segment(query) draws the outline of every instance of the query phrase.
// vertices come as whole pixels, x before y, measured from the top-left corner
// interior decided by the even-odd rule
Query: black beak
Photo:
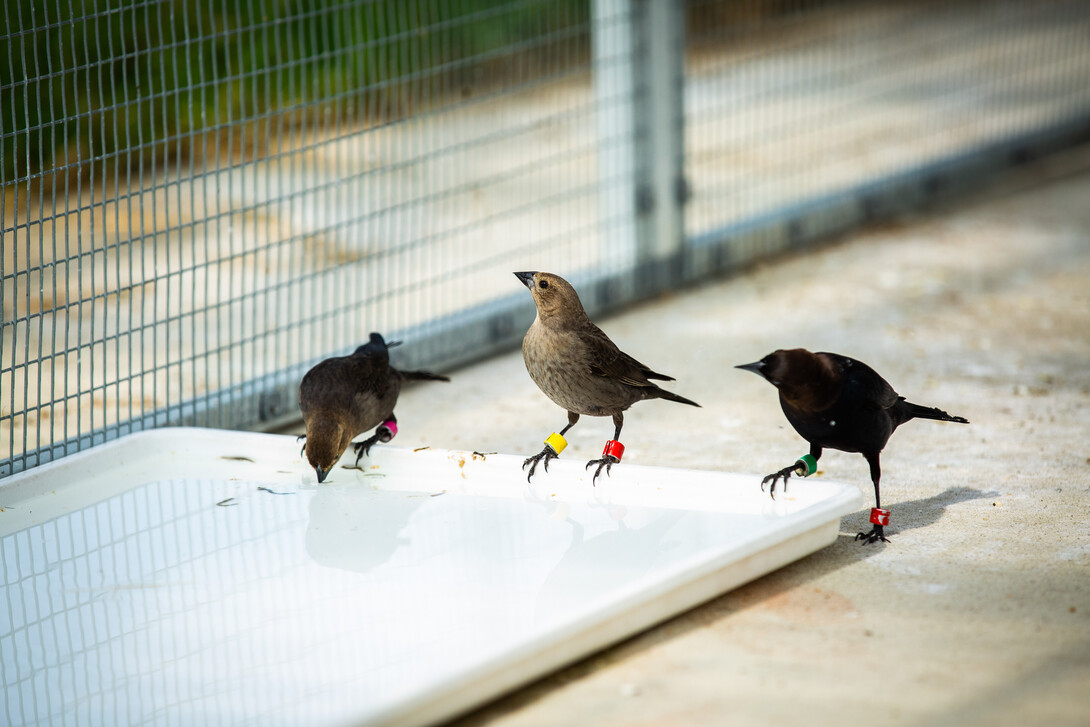
[[[401,345],[402,345],[403,342],[399,340],[395,340],[386,343],[386,347],[389,348],[395,347]]]
[[[325,470],[320,467],[315,467],[318,481],[320,485],[328,475],[330,470]]]
[[[526,272],[517,272],[513,273],[527,288],[532,290],[534,285],[533,278],[537,271],[530,271]]]
[[[763,361],[759,361],[751,363],[735,366],[735,368],[747,371],[763,376],[763,370],[766,365]]]

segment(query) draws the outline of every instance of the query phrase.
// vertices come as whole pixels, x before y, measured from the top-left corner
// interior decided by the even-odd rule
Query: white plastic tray
[[[528,486],[519,456],[376,447],[362,470],[337,468],[320,487],[293,437],[196,429],[161,429],[127,437],[0,482],[0,662],[3,674],[2,720],[15,724],[321,724],[418,725],[445,719],[834,542],[841,517],[863,505],[858,488],[824,480],[794,481],[787,495],[774,502],[759,488],[759,476],[619,465],[593,488],[583,462],[556,460]]]

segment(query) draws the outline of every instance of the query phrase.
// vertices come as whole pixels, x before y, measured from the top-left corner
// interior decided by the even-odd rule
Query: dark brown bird
[[[544,272],[517,272],[513,273],[530,289],[537,308],[537,316],[524,338],[522,347],[525,364],[530,377],[551,400],[568,411],[568,424],[558,434],[550,435],[542,452],[525,460],[523,469],[529,466],[528,482],[542,458],[546,470],[551,459],[557,457],[566,444],[562,437],[583,415],[612,417],[615,428],[614,439],[607,442],[602,458],[589,461],[586,468],[597,465],[592,484],[605,466],[608,476],[612,464],[619,462],[624,449],[619,440],[625,410],[638,401],[658,398],[699,407],[699,404],[660,388],[648,379],[672,381],[671,377],[657,373],[620,350],[588,317],[574,288],[560,276]]]
[[[380,334],[371,332],[369,343],[361,346],[351,355],[323,360],[307,372],[300,383],[299,402],[306,428],[304,451],[311,466],[315,469],[319,483],[323,482],[355,437],[378,426],[374,435],[355,445],[356,465],[376,442],[389,442],[397,432],[397,421],[393,411],[403,382],[410,380],[450,381],[447,377],[423,371],[400,371],[389,365],[388,348],[399,345],[399,341],[386,343]]]
[[[969,421],[935,408],[924,407],[904,400],[879,374],[862,362],[834,353],[813,353],[804,349],[776,350],[757,362],[736,367],[761,375],[778,389],[781,408],[796,431],[810,443],[809,463],[805,456],[791,465],[762,479],[762,490],[769,482],[773,498],[778,478],[782,478],[785,490],[790,474],[805,476],[813,473],[824,448],[861,453],[869,463],[876,504],[871,514],[872,531],[856,535],[865,542],[888,541],[884,534],[884,525],[888,523],[889,512],[880,508],[880,454],[895,428],[912,419],[926,419],[964,423]]]

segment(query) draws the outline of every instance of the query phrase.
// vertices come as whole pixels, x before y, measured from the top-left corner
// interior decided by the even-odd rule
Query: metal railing
[[[865,3],[804,0],[692,0],[378,0],[322,4],[83,0],[79,3],[14,0],[5,6],[0,36],[0,477],[130,432],[166,424],[269,429],[297,416],[296,383],[315,360],[350,350],[373,329],[410,340],[400,361],[440,369],[482,358],[517,343],[534,314],[509,272],[545,268],[570,277],[595,313],[977,187],[1001,169],[1090,137],[1090,6],[1076,0]]]

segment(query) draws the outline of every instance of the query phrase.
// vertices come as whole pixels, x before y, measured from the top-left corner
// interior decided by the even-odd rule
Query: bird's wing
[[[664,380],[673,380],[654,372],[634,358],[620,350],[605,334],[596,327],[581,337],[588,353],[587,361],[591,373],[619,381],[632,386],[643,387],[655,386],[647,379],[660,378]]]
[[[888,409],[894,406],[901,398],[889,383],[869,366],[861,361],[842,356],[837,356],[844,375],[845,387],[854,389],[859,401],[865,402],[877,409]]]
[[[372,394],[380,399],[386,395],[390,382],[388,357],[384,352],[380,355],[363,355],[355,354],[350,357],[351,365],[348,375],[355,384],[355,394]]]
[[[316,365],[305,374],[300,384],[300,407],[304,415],[310,410],[329,406],[342,407],[359,395],[371,395],[382,397],[389,385],[388,376],[382,375],[380,369],[387,368],[385,361],[376,361],[373,357],[352,355],[327,359]]]

